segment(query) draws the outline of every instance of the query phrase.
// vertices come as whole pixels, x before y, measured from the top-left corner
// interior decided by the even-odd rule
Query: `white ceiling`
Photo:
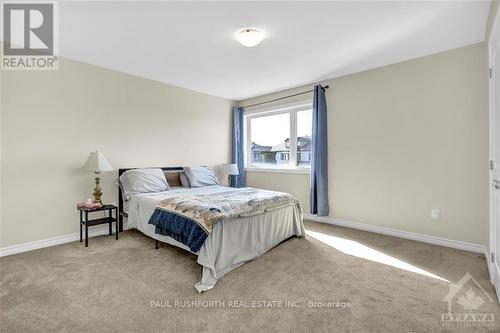
[[[238,100],[410,59],[483,41],[490,1],[433,1],[397,2],[393,1],[277,2],[70,2],[60,3],[60,50],[62,56],[218,96]],[[264,31],[267,38],[255,48],[243,47],[235,41],[233,33],[242,27],[254,27]]]

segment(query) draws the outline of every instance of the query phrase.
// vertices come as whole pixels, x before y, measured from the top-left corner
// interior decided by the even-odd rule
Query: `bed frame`
[[[118,213],[119,231],[122,232],[123,230],[123,218],[125,217],[129,217],[127,213],[123,211],[123,201],[122,192],[119,186],[118,188]],[[161,169],[164,171],[179,171],[179,172],[184,170],[183,167],[146,167],[149,168]],[[136,168],[122,168],[118,169],[118,177],[120,177],[125,171],[133,169],[138,169]],[[156,243],[157,245],[158,247],[158,243]]]

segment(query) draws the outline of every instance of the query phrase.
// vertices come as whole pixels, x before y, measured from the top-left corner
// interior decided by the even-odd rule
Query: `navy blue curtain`
[[[327,141],[327,107],[324,88],[319,85],[314,86],[313,109],[312,132],[311,167],[311,181],[310,204],[310,213],[320,216],[328,216],[329,212],[328,195],[328,169],[327,162],[328,158]]]
[[[243,144],[244,140],[243,121],[243,108],[239,107],[233,107],[232,126],[232,152],[231,163],[239,165],[238,166],[239,175],[235,176],[231,176],[230,182],[230,186],[239,188],[241,187],[245,187],[245,181],[244,158],[244,149]]]

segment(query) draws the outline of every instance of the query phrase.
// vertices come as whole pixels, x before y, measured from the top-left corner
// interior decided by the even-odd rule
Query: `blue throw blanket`
[[[263,190],[248,188],[228,188],[217,193],[207,194],[194,194],[178,196],[166,199],[160,202],[156,208],[148,223],[155,226],[155,233],[172,238],[189,247],[192,252],[198,252],[215,225],[219,222],[235,218],[257,215],[276,209],[291,205],[297,205],[301,211],[300,202],[290,194]]]
[[[184,216],[171,211],[164,210],[160,208],[156,208],[148,223],[154,225],[155,225],[155,233],[170,237],[183,244],[189,247],[191,251],[195,253],[198,252],[208,236],[208,232],[201,227],[196,221]]]

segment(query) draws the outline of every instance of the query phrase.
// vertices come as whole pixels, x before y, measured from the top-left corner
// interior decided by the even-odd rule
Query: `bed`
[[[194,188],[176,186],[178,175],[184,168],[161,168],[165,173],[168,183],[176,184],[166,191],[149,193],[140,193],[132,196],[129,200],[125,200],[119,189],[119,220],[120,230],[123,230],[124,217],[128,218],[126,224],[127,228],[135,228],[144,234],[158,241],[173,245],[195,254],[198,262],[202,267],[202,276],[200,281],[195,284],[195,288],[199,293],[212,289],[221,277],[245,263],[260,256],[288,238],[295,236],[304,236],[304,230],[303,219],[300,204],[287,205],[257,215],[232,218],[216,223],[201,247],[196,251],[171,237],[156,233],[155,226],[149,223],[152,216],[160,203],[165,200],[197,196],[215,196],[222,193],[229,193],[230,188],[217,185]],[[125,172],[131,169],[119,169],[119,177]]]

